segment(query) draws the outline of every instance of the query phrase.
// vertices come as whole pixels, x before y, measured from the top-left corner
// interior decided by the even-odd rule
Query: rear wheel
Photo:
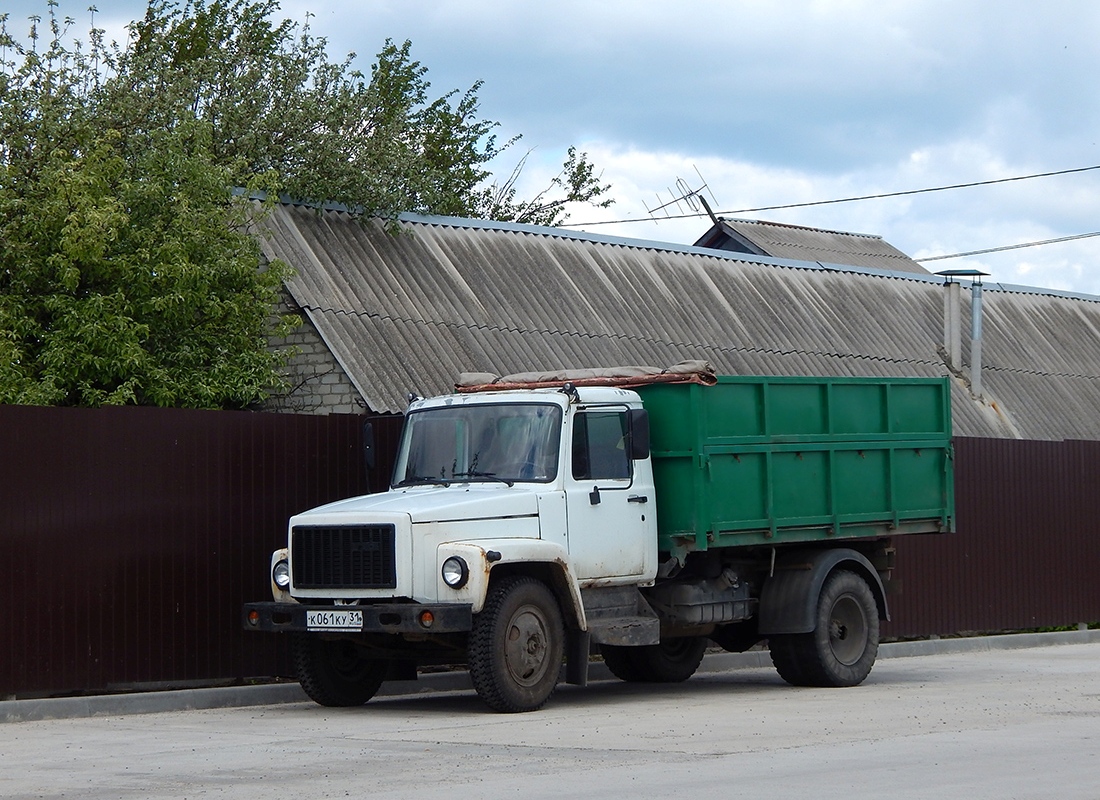
[[[601,653],[609,669],[616,677],[629,682],[647,682],[672,683],[685,681],[697,671],[705,652],[707,639],[703,637],[664,638],[656,645],[632,647],[601,645]]]
[[[545,704],[556,688],[563,659],[564,628],[557,600],[546,585],[531,577],[517,576],[504,579],[491,588],[483,610],[475,616],[470,636],[468,662],[472,682],[480,697],[495,711],[520,712],[536,710]]]
[[[321,706],[340,707],[363,705],[376,694],[388,672],[388,663],[365,656],[361,648],[349,640],[326,640],[314,635],[298,633],[292,636],[292,657],[298,679],[305,693]]]
[[[879,640],[879,626],[878,609],[872,592],[866,581],[856,573],[846,570],[836,570],[826,580],[818,600],[815,630],[809,633],[776,636],[769,639],[772,661],[780,675],[790,684],[804,686],[841,687],[858,685],[868,676],[876,659]]]

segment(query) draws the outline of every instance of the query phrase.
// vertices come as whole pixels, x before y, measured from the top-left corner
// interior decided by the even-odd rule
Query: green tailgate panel
[[[720,376],[717,385],[659,384],[638,388],[649,413],[661,549],[681,556],[690,551],[712,547],[806,541],[953,530],[954,514],[948,379],[809,378]]]

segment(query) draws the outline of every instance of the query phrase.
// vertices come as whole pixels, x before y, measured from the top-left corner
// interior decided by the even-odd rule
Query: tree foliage
[[[479,203],[480,215],[486,218],[547,226],[559,225],[568,218],[567,205],[585,203],[605,209],[614,202],[605,196],[611,185],[601,183],[594,166],[583,153],[578,155],[575,147],[570,147],[561,171],[551,180],[549,185],[527,201],[517,200],[516,183],[523,169],[527,156],[522,159],[503,184],[494,183],[482,192]]]
[[[245,229],[250,204],[229,194],[230,186],[259,183],[238,164],[219,161],[212,151],[211,127],[193,114],[180,113],[171,125],[126,124],[105,114],[109,107],[123,108],[124,76],[111,72],[99,42],[88,52],[63,46],[64,23],[51,14],[44,34],[36,23],[26,48],[0,30],[6,57],[0,80],[0,403],[65,405],[137,404],[240,409],[261,402],[275,381],[279,358],[267,349],[267,337],[294,320],[271,317],[285,269],[277,263],[261,271],[257,244]]]
[[[538,202],[517,202],[514,187],[524,159],[502,187],[493,183],[490,167],[519,137],[501,142],[496,135],[499,123],[480,117],[479,81],[463,92],[453,90],[433,98],[426,67],[412,57],[411,43],[386,40],[367,75],[354,68],[354,52],[338,63],[328,60],[325,39],[313,36],[309,26],[286,21],[275,23],[279,8],[277,0],[196,0],[181,6],[161,0],[150,3],[144,18],[132,24],[133,46],[113,54],[118,74],[132,76],[116,114],[122,123],[144,118],[151,125],[170,125],[184,108],[211,125],[215,156],[222,163],[241,162],[249,174],[275,173],[282,193],[298,200],[339,203],[371,215],[392,216],[404,211],[556,224],[564,221],[568,203],[592,203],[606,207],[609,187],[601,184],[587,156],[570,150],[562,173],[538,194]]]
[[[411,56],[411,44],[386,41],[368,76],[353,68],[354,54],[335,64],[307,25],[277,20],[276,0],[152,0],[124,44],[106,43],[103,31],[92,26],[87,41],[66,44],[73,20],[58,17],[56,0],[48,0],[46,19],[34,18],[26,40],[9,35],[7,15],[0,15],[0,402],[67,405],[140,404],[242,409],[260,404],[277,381],[279,358],[267,346],[267,339],[297,322],[271,314],[286,268],[277,262],[261,269],[258,245],[248,232],[249,215],[257,214],[256,193],[340,203],[369,215],[392,217],[403,211],[559,224],[573,201],[607,206],[607,191],[586,156],[570,149],[561,173],[531,201],[516,200],[516,184],[524,159],[503,184],[493,183],[489,165],[516,141],[496,139],[497,123],[480,117],[477,85],[432,98],[426,68]]]

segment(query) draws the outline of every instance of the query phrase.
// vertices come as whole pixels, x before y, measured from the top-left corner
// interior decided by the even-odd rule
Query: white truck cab
[[[651,613],[636,619],[637,587],[652,585],[658,569],[655,497],[645,412],[636,392],[616,388],[567,386],[563,388],[459,394],[411,402],[389,491],[343,500],[291,517],[287,548],[274,552],[272,562],[273,602],[246,605],[246,628],[295,632],[295,662],[306,691],[324,705],[364,702],[385,678],[395,675],[394,662],[421,664],[433,658],[458,660],[498,587],[521,584],[521,594],[549,594],[539,600],[556,608],[520,614],[524,659],[549,646],[544,671],[556,681],[566,635],[586,662],[591,624],[582,595],[586,589],[624,587],[630,639],[658,642],[660,625]],[[540,706],[550,694],[524,686],[518,696],[489,701],[504,711]],[[341,680],[330,666],[339,657],[356,667]],[[623,617],[604,603],[592,613]],[[364,676],[362,662],[376,665]]]

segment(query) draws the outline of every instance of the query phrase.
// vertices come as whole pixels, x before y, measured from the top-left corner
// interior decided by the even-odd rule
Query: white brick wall
[[[363,413],[366,408],[364,401],[306,316],[294,305],[292,300],[284,293],[278,313],[298,313],[303,319],[302,325],[288,336],[270,340],[271,347],[291,350],[286,366],[282,371],[287,383],[284,391],[272,394],[264,410],[280,412],[308,414]]]

